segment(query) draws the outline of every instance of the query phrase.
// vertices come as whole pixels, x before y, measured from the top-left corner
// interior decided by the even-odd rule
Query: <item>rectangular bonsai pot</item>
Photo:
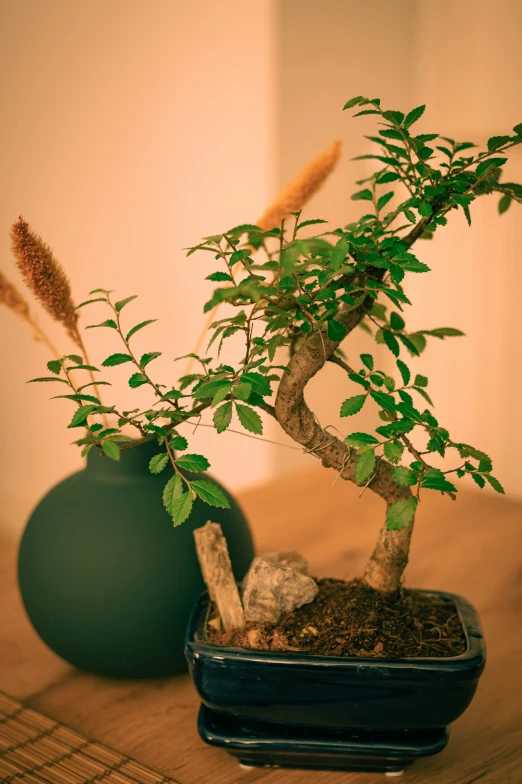
[[[192,678],[203,704],[217,714],[226,715],[246,721],[343,730],[375,730],[389,732],[438,729],[446,726],[458,718],[470,704],[485,664],[485,644],[477,613],[469,602],[457,595],[432,591],[422,593],[453,600],[466,635],[467,649],[463,655],[444,658],[391,658],[317,656],[296,652],[254,650],[210,643],[206,632],[210,606],[207,594],[202,594],[189,623],[185,652]]]

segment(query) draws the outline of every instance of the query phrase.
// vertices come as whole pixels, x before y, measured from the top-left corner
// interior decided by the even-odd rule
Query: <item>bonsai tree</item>
[[[502,494],[502,484],[492,475],[491,457],[473,446],[456,440],[433,414],[426,376],[411,371],[409,360],[422,354],[428,340],[463,335],[458,329],[447,327],[409,332],[407,325],[407,275],[428,273],[430,268],[413,254],[417,241],[430,240],[455,210],[462,210],[471,225],[472,202],[480,196],[498,192],[500,214],[514,201],[522,202],[522,185],[500,181],[508,150],[522,141],[522,125],[515,126],[513,134],[489,138],[486,150],[475,152],[475,145],[430,133],[415,134],[414,127],[426,108],[422,105],[407,113],[382,109],[379,100],[357,96],[343,107],[376,118],[375,153],[359,157],[376,161],[376,171],[359,185],[352,197],[368,208],[359,220],[331,231],[322,220],[301,220],[301,207],[333,168],[339,155],[339,143],[307,167],[257,224],[240,225],[205,239],[187,253],[209,253],[217,260],[216,270],[206,278],[217,285],[204,310],[212,314],[207,351],[187,355],[198,365],[173,384],[165,384],[151,375],[151,364],[161,353],[153,350],[138,357],[133,347],[133,336],[153,322],[151,318],[129,326],[126,308],[136,296],[119,299],[106,289],[95,289],[79,309],[100,302],[109,310],[107,319],[87,327],[110,329],[121,346],[101,363],[103,369],[126,363],[132,370],[129,387],[150,386],[153,403],[145,409],[121,410],[115,405],[104,405],[92,384],[75,381],[82,372],[96,374],[97,385],[108,384],[85,359],[85,352],[58,357],[47,363],[51,375],[33,381],[55,381],[69,387],[62,396],[77,404],[69,427],[86,430],[76,442],[85,454],[95,447],[111,460],[119,460],[122,451],[149,439],[157,439],[162,449],[149,463],[153,475],[173,466],[163,492],[164,506],[177,526],[189,517],[196,496],[211,506],[229,506],[224,492],[210,481],[186,473],[207,471],[210,462],[201,454],[191,454],[183,425],[199,423],[204,411],[210,411],[216,434],[224,434],[236,419],[247,434],[262,437],[264,416],[273,417],[294,441],[342,478],[377,493],[387,505],[384,523],[363,575],[366,585],[387,594],[398,590],[407,561],[416,511],[425,491],[440,492],[455,500],[458,480],[468,476],[481,488],[488,484]],[[353,430],[344,440],[323,428],[305,400],[307,384],[329,361],[339,367],[339,405],[341,417],[354,417],[365,406],[376,406],[381,423],[372,433]],[[49,250],[21,219],[13,228],[14,250],[22,270],[38,262],[51,275],[58,265]],[[345,339],[357,328],[362,328],[392,354],[394,373],[378,367],[372,353],[346,358]],[[244,340],[235,366],[220,361],[221,346],[235,335]],[[70,314],[66,324],[80,347],[75,318]],[[122,429],[131,425],[139,437],[131,441]],[[108,427],[100,419],[108,415],[115,420]],[[223,307],[222,319],[215,319],[216,308]]]

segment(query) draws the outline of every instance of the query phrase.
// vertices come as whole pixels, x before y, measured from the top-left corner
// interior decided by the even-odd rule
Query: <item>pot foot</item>
[[[236,758],[243,769],[262,768],[296,768],[314,770],[332,770],[378,772],[385,773],[389,778],[403,775],[404,768],[416,759],[435,754],[442,750],[448,742],[449,733],[447,728],[423,732],[382,733],[374,732],[330,732],[317,728],[244,722],[232,716],[216,713],[202,705],[199,712],[198,727],[200,736],[206,743],[223,749]]]

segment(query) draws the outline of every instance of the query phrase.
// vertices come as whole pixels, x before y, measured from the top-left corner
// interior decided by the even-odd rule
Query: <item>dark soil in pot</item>
[[[347,581],[332,579],[318,580],[319,592],[314,601],[284,616],[277,625],[249,624],[245,629],[220,632],[209,626],[208,637],[211,642],[226,645],[261,650],[297,651],[317,655],[388,658],[405,657],[453,657],[466,653],[467,641],[456,607],[450,598],[404,589],[397,595],[385,596],[368,587],[360,580]]]

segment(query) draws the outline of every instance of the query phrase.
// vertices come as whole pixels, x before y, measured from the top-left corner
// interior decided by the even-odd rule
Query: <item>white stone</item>
[[[273,557],[281,554],[268,554],[268,556],[260,556],[255,558],[244,580],[242,599],[246,622],[274,623],[278,622],[282,614],[288,613],[314,600],[319,589],[317,585],[313,579],[295,568],[282,565],[283,559]],[[292,558],[293,562],[299,564],[301,568],[304,560]]]
[[[308,575],[308,562],[301,554],[294,550],[288,551],[281,551],[263,554],[262,557],[284,567],[289,567],[305,575]]]

